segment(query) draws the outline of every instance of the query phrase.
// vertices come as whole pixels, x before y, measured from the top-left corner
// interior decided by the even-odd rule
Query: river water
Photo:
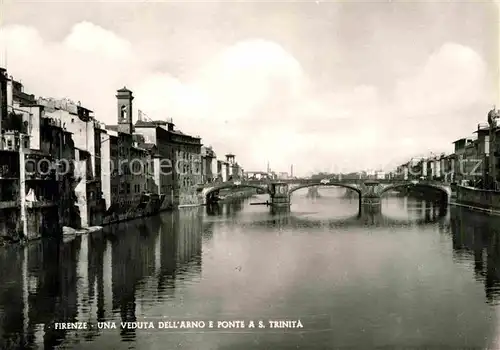
[[[293,194],[291,214],[271,214],[268,207],[248,205],[253,201],[265,201],[265,197],[208,208],[189,209],[111,227],[102,233],[79,237],[69,242],[36,242],[23,248],[9,247],[0,249],[0,349],[42,348],[79,349],[315,349],[394,347],[433,348],[500,348],[498,317],[499,312],[500,220],[457,208],[441,208],[436,204],[406,197],[388,197],[383,200],[380,214],[358,214],[357,200],[343,199],[341,189],[320,189],[321,199],[307,199],[305,191]],[[120,329],[120,322],[177,322],[182,320],[205,321],[205,329]],[[87,330],[54,330],[54,322],[87,322]],[[300,320],[301,328],[269,328],[269,320]],[[245,328],[224,328],[224,321],[244,321]],[[99,329],[98,325],[110,327],[114,324],[118,329]],[[208,321],[215,321],[216,327],[208,329]],[[255,321],[256,328],[247,328],[251,320]],[[262,321],[265,328],[259,328],[258,321]]]

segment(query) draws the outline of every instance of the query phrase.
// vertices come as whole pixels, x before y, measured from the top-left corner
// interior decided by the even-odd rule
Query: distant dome
[[[490,123],[491,124],[494,119],[498,119],[500,116],[500,111],[498,110],[493,109],[489,111],[488,116],[488,123]]]

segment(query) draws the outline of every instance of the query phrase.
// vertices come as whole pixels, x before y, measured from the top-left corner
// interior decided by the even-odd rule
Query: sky
[[[135,117],[139,108],[151,119],[172,119],[180,131],[202,137],[202,142],[213,147],[219,159],[232,152],[245,170],[265,170],[268,162],[274,171],[288,171],[293,163],[295,176],[319,172],[346,172],[379,168],[389,170],[413,156],[452,151],[452,141],[470,136],[479,123],[486,123],[486,113],[498,102],[499,35],[498,6],[487,2],[385,2],[381,1],[347,2],[302,1],[290,2],[157,2],[109,1],[19,2],[3,0],[0,33],[0,62],[16,80],[21,80],[27,92],[44,97],[69,98],[94,111],[96,118],[108,124],[117,124],[116,90],[125,86],[134,92]]]

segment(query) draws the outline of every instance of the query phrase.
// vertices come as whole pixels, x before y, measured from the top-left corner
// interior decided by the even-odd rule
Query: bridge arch
[[[242,183],[238,185],[232,184],[233,183],[228,183],[226,184],[218,185],[210,188],[204,189],[202,193],[205,199],[206,198],[212,193],[223,189],[228,189],[247,188],[254,188],[260,191],[264,191],[266,194],[270,194],[268,187],[251,184]]]
[[[451,195],[451,188],[442,185],[424,182],[420,182],[408,181],[408,182],[393,184],[386,187],[382,189],[379,193],[380,196],[387,192],[397,188],[408,187],[425,187],[440,191],[443,195],[447,203],[450,199]]]
[[[313,183],[300,185],[291,189],[290,189],[288,194],[289,196],[294,192],[298,190],[303,188],[307,188],[317,186],[341,187],[345,188],[350,189],[357,192],[360,198],[361,198],[362,194],[360,189],[354,186],[348,184],[342,183],[335,183],[331,182],[333,183]]]

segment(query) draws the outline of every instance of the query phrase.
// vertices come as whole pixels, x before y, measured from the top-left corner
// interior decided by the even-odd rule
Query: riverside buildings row
[[[406,163],[399,166],[390,176],[408,179],[424,178],[489,190],[500,191],[500,111],[495,108],[488,112],[487,119],[488,123],[479,123],[473,137],[461,138],[453,142],[454,146],[454,152],[450,154],[431,155],[431,157],[415,158]]]
[[[212,148],[203,145],[200,137],[186,134],[176,129],[172,120],[149,120],[140,111],[135,124],[133,120],[133,92],[125,88],[118,90],[116,95],[117,115],[115,125],[105,125],[96,119],[91,110],[69,100],[57,100],[50,98],[38,98],[25,92],[22,84],[8,75],[5,69],[0,68],[0,124],[1,128],[0,151],[0,239],[33,239],[59,232],[62,226],[83,227],[106,224],[154,214],[160,211],[198,204],[199,185],[242,176],[243,172],[232,154],[227,155],[225,160],[218,160]]]

